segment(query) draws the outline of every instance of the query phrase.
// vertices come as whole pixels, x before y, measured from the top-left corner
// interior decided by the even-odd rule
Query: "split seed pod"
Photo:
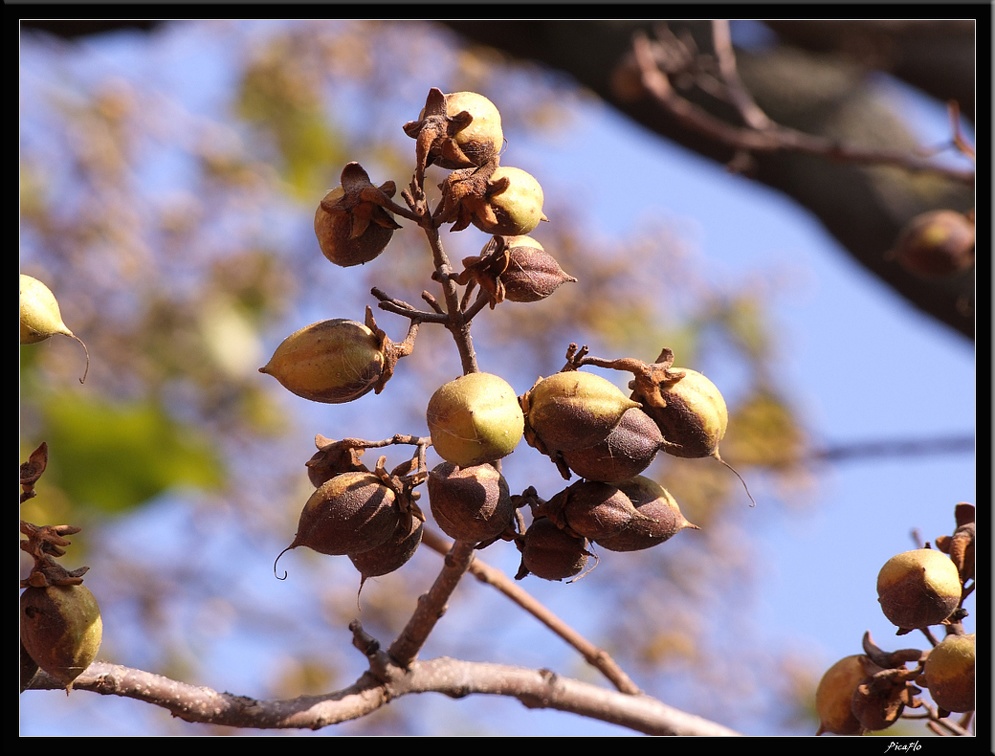
[[[475,372],[460,377],[438,388],[429,401],[426,416],[433,447],[442,458],[460,467],[469,467],[497,460],[511,453],[522,438],[524,422],[522,411],[512,387],[499,376],[487,373]]]
[[[100,647],[102,638],[102,621],[98,604],[92,593],[82,584],[64,586],[28,587],[20,596],[20,630],[23,647],[38,666],[69,689],[74,681],[95,659]]]
[[[375,388],[382,376],[385,364],[384,350],[381,341],[373,331],[362,323],[345,319],[333,319],[312,324],[293,333],[280,344],[267,364],[258,371],[271,375],[294,394],[316,402],[337,404],[355,400]]]
[[[487,464],[460,468],[449,462],[444,462],[435,467],[429,474],[427,484],[432,514],[439,527],[448,535],[456,540],[480,542],[497,537],[511,525],[515,511],[507,481],[493,465]]]

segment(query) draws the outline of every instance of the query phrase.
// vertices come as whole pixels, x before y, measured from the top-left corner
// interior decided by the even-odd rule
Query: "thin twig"
[[[640,694],[640,689],[615,662],[607,652],[591,643],[499,570],[491,567],[478,558],[470,565],[469,572],[479,580],[495,588],[534,617],[579,652],[588,663],[603,673],[608,680],[621,692],[629,694]],[[426,528],[423,534],[423,543],[439,553],[444,554],[448,553],[450,545],[446,539]]]
[[[682,97],[672,86],[667,75],[658,66],[652,49],[653,44],[644,34],[640,33],[633,38],[633,53],[640,70],[642,84],[658,105],[685,128],[694,131],[735,150],[760,153],[793,152],[815,155],[842,162],[870,165],[890,165],[912,171],[929,171],[970,186],[975,183],[975,171],[957,169],[939,164],[904,151],[881,148],[864,148],[845,144],[775,124],[762,131],[751,128],[734,126],[716,117]]]

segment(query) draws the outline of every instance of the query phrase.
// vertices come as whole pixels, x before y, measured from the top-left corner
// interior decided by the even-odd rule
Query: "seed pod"
[[[622,532],[633,519],[643,518],[627,495],[616,487],[607,483],[592,481],[578,481],[551,498],[546,506],[558,514],[549,516],[554,522],[577,535],[596,541],[603,538],[610,538]]]
[[[545,251],[541,244],[529,236],[514,236],[507,239],[509,253],[508,266],[499,276],[504,288],[504,297],[510,301],[521,302],[535,302],[546,298],[562,284],[566,282],[576,282],[576,278],[565,273],[555,259]]]
[[[482,165],[498,156],[504,141],[499,110],[488,98],[473,92],[461,92],[442,94],[440,90],[433,88],[417,120],[404,125],[404,131],[410,137],[425,141],[426,165],[436,164],[447,169],[458,169]]]
[[[541,186],[532,175],[523,170],[512,167],[498,166],[490,177],[487,186],[485,202],[475,209],[471,222],[479,229],[490,234],[511,236],[528,234],[536,228],[541,221],[548,220],[542,211],[544,198]]]
[[[852,655],[839,660],[826,671],[820,681],[816,691],[816,710],[820,720],[820,724],[816,734],[830,733],[842,735],[861,735],[864,730],[852,709],[852,699],[859,684],[880,668],[873,664],[865,655]]]
[[[955,635],[951,634],[930,651],[924,666],[925,681],[931,696],[937,705],[950,712],[966,712],[975,710],[976,650],[976,634],[964,635]]]
[[[522,438],[524,422],[522,411],[512,387],[497,375],[477,372],[462,376],[438,388],[429,401],[426,415],[433,446],[442,458],[460,467],[470,467],[499,459],[511,453]]]
[[[348,472],[332,478],[314,491],[303,508],[294,540],[284,551],[304,546],[323,554],[332,555],[360,554],[384,543],[394,534],[400,517],[396,502],[396,493],[372,473]]]
[[[93,594],[81,584],[64,586],[28,587],[20,596],[20,625],[21,641],[26,651],[38,666],[69,689],[74,681],[95,659],[100,647],[102,638],[102,623],[99,607]]]
[[[610,551],[630,551],[646,549],[667,541],[683,529],[700,529],[687,520],[681,512],[676,501],[668,491],[656,482],[644,476],[637,476],[631,480],[615,484],[628,497],[641,517],[632,519],[621,532],[612,536],[595,539],[595,543]]]
[[[592,447],[602,442],[619,423],[627,410],[639,406],[638,402],[627,399],[622,391],[608,380],[594,374],[575,370],[570,370],[539,379],[523,397],[522,402],[525,411],[528,443],[545,453],[564,452]]]
[[[379,187],[374,186],[365,170],[357,163],[350,163],[342,170],[341,185],[329,191],[323,198],[315,212],[314,229],[322,253],[330,261],[343,267],[353,266],[371,261],[383,251],[391,239],[394,230],[401,227],[382,205],[394,195],[396,190],[393,182],[387,182]]]
[[[560,581],[578,574],[583,570],[589,556],[586,539],[571,536],[559,528],[548,518],[541,517],[534,520],[524,535],[521,543],[522,557],[521,564],[515,579],[521,579],[529,574],[548,580]]]
[[[669,380],[658,387],[666,406],[653,405],[638,390],[633,393],[632,398],[643,403],[643,409],[656,422],[668,444],[664,446],[664,451],[675,456],[689,458],[698,458],[718,455],[719,444],[725,434],[728,423],[728,411],[723,397],[713,382],[697,371],[685,368],[672,368],[670,373],[675,380]]]
[[[435,467],[429,474],[427,484],[432,514],[439,527],[448,535],[457,540],[476,542],[485,541],[500,535],[511,525],[515,511],[506,480],[493,465],[487,464],[460,468],[449,462],[444,462]]]
[[[358,553],[349,553],[349,559],[361,575],[361,585],[369,578],[388,574],[400,568],[413,556],[421,542],[424,522],[422,518],[413,515],[409,517],[401,517],[392,535],[383,543],[371,549]]]
[[[904,228],[889,255],[897,260],[906,270],[923,279],[933,279],[942,278],[969,269],[975,264],[975,223],[973,217],[951,210],[941,210],[921,214],[912,219]]]
[[[562,452],[563,461],[578,476],[594,481],[614,483],[630,479],[640,474],[649,466],[664,442],[662,434],[655,422],[637,406],[624,411],[620,421],[604,440],[591,447]]]
[[[384,370],[385,358],[381,342],[369,327],[359,322],[343,319],[333,319],[312,324],[293,333],[280,344],[267,364],[258,371],[271,375],[294,394],[311,401],[335,404],[348,402],[363,396],[376,386]]]
[[[69,329],[63,321],[58,301],[46,284],[31,276],[21,273],[19,277],[20,295],[20,344],[33,344],[42,342],[57,334],[69,337],[80,343],[86,355],[86,367],[81,383],[85,380],[89,362],[88,351],[84,342]]]
[[[924,628],[942,622],[957,608],[961,600],[962,588],[957,568],[949,558],[941,552],[930,549],[918,549],[899,554],[888,560],[880,570],[877,581],[877,592],[882,610],[888,620],[901,629],[908,630]]]

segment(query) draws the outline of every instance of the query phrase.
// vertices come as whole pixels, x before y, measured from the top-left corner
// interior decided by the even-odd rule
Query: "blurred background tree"
[[[284,560],[290,580],[272,581],[271,560],[291,539],[310,486],[303,470],[316,434],[381,439],[399,433],[424,434],[424,406],[433,389],[461,372],[448,333],[427,327],[383,394],[341,406],[313,405],[290,395],[256,370],[290,331],[330,316],[360,319],[373,284],[408,302],[430,285],[425,241],[415,228],[399,231],[384,256],[358,269],[335,269],[320,255],[312,228],[313,209],[348,161],[360,160],[375,182],[408,183],[414,146],[399,127],[418,114],[429,86],[486,93],[501,109],[511,165],[531,154],[543,185],[542,146],[575,126],[594,95],[669,139],[725,163],[737,152],[680,127],[621,88],[635,23],[397,22],[125,22],[23,22],[21,40],[20,269],[45,281],[59,298],[65,320],[88,344],[93,363],[85,387],[77,384],[80,362],[71,342],[21,349],[21,459],[43,440],[49,443],[51,465],[21,517],[31,522],[80,524],[69,557],[92,568],[85,581],[101,601],[106,629],[101,658],[261,699],[322,693],[351,683],[365,668],[344,627],[359,612],[366,630],[384,642],[394,636],[439,568],[441,558],[424,547],[401,571],[366,585],[357,609],[358,576],[347,560],[294,552]],[[809,501],[821,468],[794,389],[778,379],[779,336],[768,309],[781,272],[723,281],[674,223],[656,219],[616,236],[600,229],[598,212],[548,189],[541,242],[577,280],[536,306],[503,305],[474,322],[481,369],[502,374],[519,392],[562,366],[567,343],[586,342],[594,354],[652,359],[668,345],[681,364],[734,378],[724,456],[786,512]],[[763,645],[764,619],[749,617],[757,566],[738,480],[718,464],[660,457],[649,472],[677,494],[686,517],[702,527],[659,549],[607,559],[575,586],[526,581],[525,587],[616,658],[645,691],[681,708],[738,728],[764,717],[780,732],[815,732],[808,703],[821,670],[793,652]],[[836,25],[747,24],[737,29],[742,80],[766,112],[783,125],[869,147],[916,147],[915,137],[889,105],[874,100],[873,70],[914,78],[948,67],[947,90],[923,89],[973,115],[973,69],[953,53],[918,73],[907,50],[910,35],[928,33],[937,50],[962,50],[974,26],[935,22],[910,29],[872,23],[850,33]],[[849,251],[907,299],[969,340],[973,335],[973,274],[928,285],[882,258],[903,223],[925,208],[970,208],[974,187],[936,175],[842,163],[790,152],[752,154],[747,173],[787,194],[818,217]],[[534,619],[497,609],[505,599],[468,579],[421,655],[504,661],[596,680],[572,649],[537,640]],[[189,725],[137,702],[33,692],[22,697],[22,728],[57,733],[71,710],[107,733],[206,734],[211,728]],[[504,734],[518,703],[461,700],[458,725],[447,708],[418,696],[329,734]],[[532,484],[547,498],[565,484],[548,460],[522,446],[503,469],[515,493]],[[443,237],[451,260],[478,253],[487,238],[472,229]],[[519,560],[513,545],[499,542],[479,556],[511,576]],[[707,24],[671,27],[708,53]],[[728,106],[689,85],[688,99],[728,117]],[[406,322],[381,312],[377,322],[398,341]]]

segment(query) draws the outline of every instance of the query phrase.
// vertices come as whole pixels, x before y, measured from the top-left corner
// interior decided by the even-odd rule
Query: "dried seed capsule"
[[[383,543],[371,549],[357,553],[349,553],[349,558],[361,575],[361,584],[368,578],[389,574],[404,565],[414,554],[421,542],[424,522],[420,517],[412,515],[411,517],[401,517],[392,535]]]
[[[637,391],[633,393],[633,399],[643,402],[643,409],[657,423],[667,443],[663,451],[678,457],[695,458],[717,456],[719,444],[725,434],[728,423],[728,411],[721,393],[712,381],[699,372],[686,368],[671,368],[674,379],[660,385],[659,389],[666,406],[656,406],[649,403]]]
[[[880,605],[887,619],[899,628],[908,630],[924,628],[942,622],[959,606],[962,590],[959,572],[949,557],[938,551],[930,549],[918,549],[899,554],[888,560],[880,570],[877,581],[877,589]]]
[[[330,261],[345,268],[371,261],[383,251],[391,239],[394,230],[400,227],[382,203],[392,198],[396,190],[393,182],[387,182],[379,187],[374,186],[365,170],[357,163],[350,163],[343,169],[340,186],[329,191],[323,198],[315,212],[314,229],[322,253]]]
[[[427,484],[432,514],[436,522],[445,533],[456,540],[479,542],[488,540],[501,534],[511,525],[515,510],[506,480],[493,465],[487,464],[460,468],[449,462],[444,462],[435,467],[429,475]]]
[[[314,491],[303,508],[294,540],[284,551],[304,546],[323,554],[334,555],[358,554],[383,544],[395,533],[400,516],[396,503],[396,493],[372,473],[348,472],[332,478]]]
[[[20,596],[20,625],[21,641],[26,651],[38,666],[68,688],[72,683],[95,659],[100,647],[102,638],[102,621],[98,604],[92,593],[83,584],[65,586],[29,587]]]
[[[540,222],[547,219],[542,210],[544,198],[542,189],[535,177],[523,170],[512,167],[498,166],[490,177],[487,186],[486,201],[476,208],[471,221],[475,226],[486,233],[511,236],[528,234],[537,227]]]
[[[839,660],[826,671],[821,679],[816,691],[816,710],[820,720],[820,724],[816,734],[830,733],[842,735],[858,735],[863,733],[864,729],[852,710],[852,699],[859,684],[879,668],[864,655],[852,655]]]
[[[976,634],[968,635],[948,635],[934,648],[929,652],[924,668],[926,684],[934,701],[937,705],[950,712],[966,712],[975,710],[976,648]]]
[[[522,411],[512,387],[497,375],[477,372],[462,376],[440,387],[429,400],[426,415],[433,446],[442,458],[460,467],[470,467],[499,459],[511,453],[522,438],[524,422]]]
[[[595,539],[595,543],[611,551],[632,551],[650,548],[666,541],[684,529],[699,529],[684,517],[674,497],[664,488],[654,481],[644,476],[638,476],[629,481],[621,482],[616,485],[630,500],[635,508],[642,517],[632,519],[621,532],[612,536]]]
[[[563,461],[578,476],[594,481],[613,483],[630,479],[640,474],[649,466],[664,442],[662,434],[655,422],[636,406],[624,412],[620,421],[604,440],[594,446],[562,452]]]
[[[975,223],[973,217],[951,210],[941,210],[921,214],[912,219],[904,228],[890,253],[906,270],[924,279],[942,278],[971,268],[975,263]]]
[[[385,357],[380,341],[370,328],[361,323],[345,319],[333,319],[312,324],[293,333],[280,344],[267,364],[258,371],[271,375],[292,393],[312,401],[335,404],[348,402],[363,396],[375,387],[383,372]]]
[[[558,373],[546,378],[540,378],[523,397],[522,402],[525,409],[528,442],[546,453],[562,452],[591,447],[602,442],[620,422],[626,411],[639,406],[638,402],[628,399],[621,390],[609,381],[591,373],[572,370]]]
[[[596,541],[618,535],[635,519],[643,518],[627,495],[614,485],[593,481],[578,481],[551,498],[547,504],[550,511],[558,513],[550,517],[554,522],[577,535]]]
[[[541,517],[534,520],[524,535],[521,543],[522,555],[521,565],[515,579],[521,579],[530,573],[547,580],[559,581],[579,574],[583,569],[589,556],[586,539],[571,536],[560,529],[548,518]]]
[[[566,282],[576,282],[576,278],[565,273],[555,259],[545,251],[541,244],[529,236],[521,236],[508,237],[507,242],[509,251],[508,266],[500,275],[500,280],[504,287],[504,295],[507,300],[518,302],[535,302],[546,298],[562,284]]]

